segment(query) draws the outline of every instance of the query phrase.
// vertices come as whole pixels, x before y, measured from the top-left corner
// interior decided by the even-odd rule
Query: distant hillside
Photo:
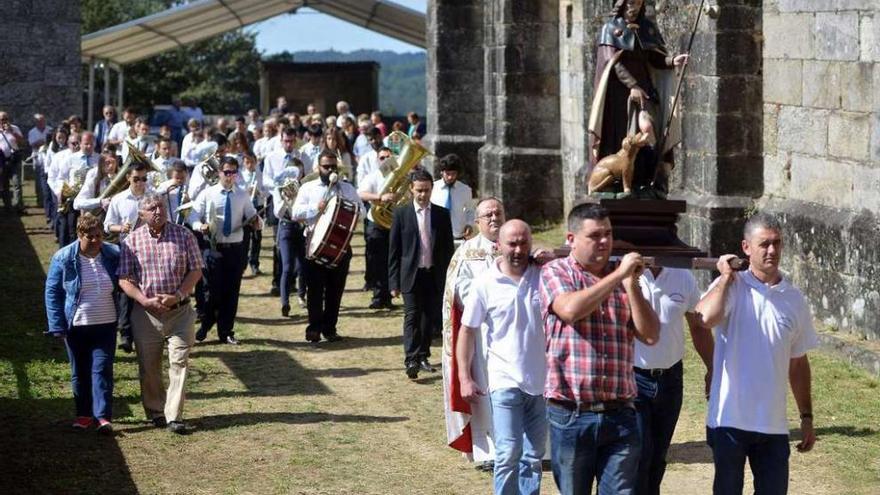
[[[380,110],[387,115],[402,115],[412,110],[424,116],[426,108],[425,53],[416,52],[399,54],[391,51],[367,50],[358,50],[346,53],[332,50],[322,51],[299,51],[292,53],[286,51],[264,57],[265,59],[283,61],[292,59],[297,62],[330,62],[375,61],[380,64],[379,87]]]

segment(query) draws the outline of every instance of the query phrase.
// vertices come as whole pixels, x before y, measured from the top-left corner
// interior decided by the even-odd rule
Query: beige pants
[[[149,313],[139,304],[134,303],[131,316],[133,339],[136,346],[143,406],[148,420],[164,415],[167,421],[181,421],[185,396],[185,381],[189,354],[194,342],[195,311],[188,305],[168,312],[159,318]],[[169,356],[169,381],[166,397],[162,376],[162,364],[163,344],[167,340]]]

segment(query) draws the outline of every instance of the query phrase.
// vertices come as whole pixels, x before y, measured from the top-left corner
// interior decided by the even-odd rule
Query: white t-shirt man
[[[802,293],[784,277],[777,285],[769,286],[758,280],[750,270],[735,273],[735,278],[726,295],[724,320],[715,328],[716,333],[713,372],[707,420],[707,427],[727,427],[767,434],[789,434],[786,409],[789,363],[791,359],[801,357],[817,345],[817,337],[807,303]],[[718,284],[717,279],[708,290]]]
[[[540,282],[540,270],[534,265],[529,266],[519,281],[515,281],[501,272],[497,259],[491,267],[474,281],[464,307],[462,324],[471,328],[479,328],[486,323],[483,339],[487,354],[488,387],[490,393],[500,389],[517,388],[528,395],[543,396],[546,372],[544,331],[542,323],[539,292]]]
[[[693,312],[701,296],[696,280],[690,270],[670,268],[663,268],[656,279],[650,270],[644,270],[639,280],[643,295],[657,314],[661,325],[660,337],[656,345],[648,346],[636,339],[635,343],[634,366],[645,369],[668,369],[683,359],[685,350],[684,325],[684,313]]]

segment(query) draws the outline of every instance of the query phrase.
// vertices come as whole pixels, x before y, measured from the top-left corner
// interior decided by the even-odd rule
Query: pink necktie
[[[421,208],[419,211],[419,219],[420,247],[420,268],[430,268],[432,263],[431,254],[431,243],[426,219],[428,212],[428,208]]]

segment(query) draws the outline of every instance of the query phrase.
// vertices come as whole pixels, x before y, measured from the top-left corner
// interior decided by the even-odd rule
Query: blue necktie
[[[226,194],[223,225],[223,235],[226,237],[230,236],[232,229],[232,208],[231,191],[224,191],[225,196]]]
[[[447,196],[446,200],[445,207],[447,210],[451,211],[452,207],[452,185],[446,185],[447,192]]]

